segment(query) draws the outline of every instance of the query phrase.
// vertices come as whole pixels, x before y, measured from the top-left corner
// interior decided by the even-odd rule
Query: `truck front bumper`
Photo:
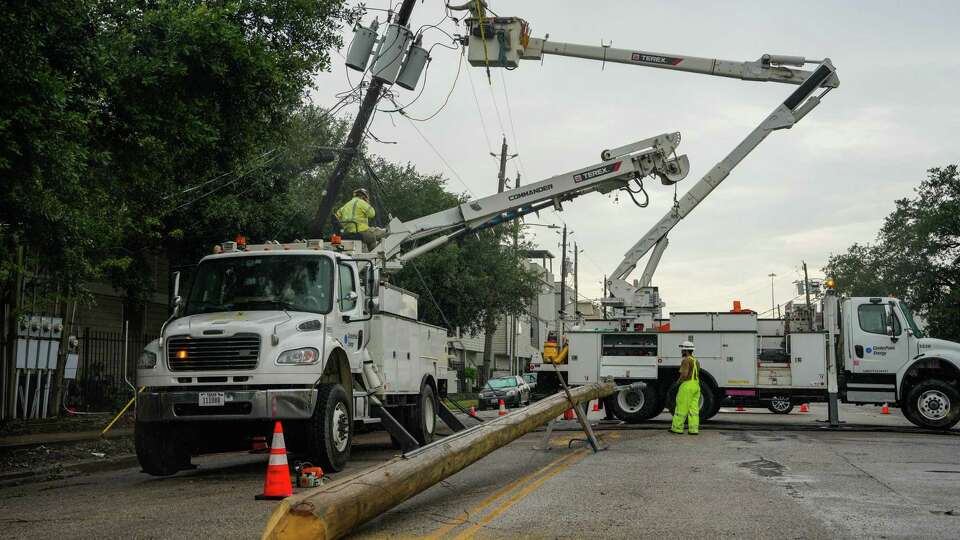
[[[254,390],[239,390],[235,391],[224,389],[224,406],[200,406],[199,391],[161,391],[154,389],[146,389],[138,395],[137,406],[137,420],[145,422],[168,421],[242,420],[307,419],[311,417],[315,408],[317,397],[317,390],[309,388],[302,389]]]

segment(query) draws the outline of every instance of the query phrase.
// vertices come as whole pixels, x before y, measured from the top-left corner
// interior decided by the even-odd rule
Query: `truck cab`
[[[855,297],[841,300],[840,332],[838,342],[838,356],[844,361],[840,375],[843,401],[854,403],[895,403],[900,406],[905,417],[918,426],[932,428],[950,428],[960,420],[960,344],[924,336],[907,304],[897,299],[886,297]]]
[[[177,298],[175,314],[162,328],[161,337],[145,349],[138,364],[137,385],[144,388],[138,396],[136,427],[137,454],[146,473],[161,475],[172,474],[187,466],[192,453],[245,447],[253,436],[268,436],[275,421],[282,420],[288,445],[328,471],[341,470],[349,457],[354,428],[380,423],[376,407],[390,408],[408,425],[408,431],[422,442],[432,438],[439,390],[446,387],[437,380],[446,377],[445,330],[417,322],[415,302],[411,318],[381,311],[380,274],[372,261],[354,256],[361,252],[359,242],[346,241],[329,247],[320,240],[287,244],[269,243],[251,247],[225,242],[200,261],[186,299]],[[408,363],[396,366],[397,350],[384,344],[384,320],[416,329],[405,333],[417,344],[406,349]],[[405,409],[419,408],[416,416]]]

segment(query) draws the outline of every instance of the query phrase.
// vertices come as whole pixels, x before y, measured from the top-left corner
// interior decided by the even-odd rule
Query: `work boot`
[[[697,431],[688,431],[688,434],[691,435],[697,435],[700,433]]]
[[[672,428],[668,429],[668,431],[672,434],[683,434],[683,431],[676,431]]]

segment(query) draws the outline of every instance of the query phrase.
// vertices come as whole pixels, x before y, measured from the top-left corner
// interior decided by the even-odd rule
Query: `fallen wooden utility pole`
[[[357,527],[470,465],[497,449],[549,422],[572,406],[562,391],[525,408],[471,428],[410,452],[377,466],[283,500],[271,516],[263,535],[263,539],[334,539],[342,537]],[[615,385],[611,382],[590,384],[568,390],[574,404],[603,398],[614,393]]]

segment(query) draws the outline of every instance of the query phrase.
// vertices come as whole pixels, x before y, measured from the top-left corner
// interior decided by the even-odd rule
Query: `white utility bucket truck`
[[[248,445],[252,436],[268,434],[274,420],[283,420],[288,445],[328,471],[341,471],[349,457],[355,427],[380,424],[405,451],[432,440],[438,413],[454,430],[463,426],[437,401],[449,384],[445,329],[418,322],[417,296],[383,282],[382,271],[400,268],[404,262],[452,240],[595,191],[605,193],[641,182],[650,175],[669,185],[683,179],[689,168],[686,156],[676,156],[679,132],[654,137],[605,152],[602,162],[503,193],[499,193],[408,222],[392,219],[382,242],[372,252],[364,252],[359,241],[310,240],[281,243],[274,241],[256,245],[225,241],[199,262],[186,299],[179,297],[179,275],[174,281],[175,311],[161,329],[161,337],[146,347],[138,363],[137,385],[145,388],[138,396],[135,440],[138,458],[145,473],[167,476],[190,466],[191,453]]]
[[[960,344],[923,337],[907,305],[893,298],[840,298],[830,290],[818,301],[817,314],[804,329],[792,327],[789,321],[758,321],[754,313],[672,313],[668,332],[661,332],[663,302],[651,280],[668,242],[667,234],[723,181],[735,167],[773,131],[790,128],[819,104],[824,95],[840,84],[831,60],[809,60],[799,56],[763,55],[757,61],[740,62],[627,49],[566,43],[531,37],[529,23],[517,17],[486,17],[485,3],[466,3],[458,8],[471,11],[464,40],[469,47],[469,59],[473,66],[515,68],[524,60],[541,60],[545,54],[734,78],[800,85],[686,194],[629,250],[606,284],[611,295],[602,302],[615,312],[609,319],[580,321],[562,332],[569,345],[556,356],[563,364],[538,366],[538,387],[556,384],[556,369],[573,386],[612,377],[620,384],[642,381],[647,385],[624,390],[606,401],[618,418],[633,422],[651,418],[672,404],[680,361],[679,343],[693,340],[703,367],[702,419],[715,415],[724,399],[748,404],[828,401],[831,424],[838,425],[837,402],[899,405],[907,418],[918,426],[935,429],[950,428],[960,420]],[[764,338],[781,337],[785,342],[785,356],[769,361],[758,357]],[[646,254],[650,254],[641,279],[630,284],[626,279]],[[799,68],[814,63],[812,72]],[[551,357],[552,343],[543,356]]]

